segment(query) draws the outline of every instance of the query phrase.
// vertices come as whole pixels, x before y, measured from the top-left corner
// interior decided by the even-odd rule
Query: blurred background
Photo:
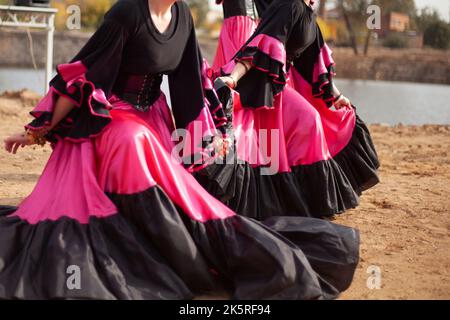
[[[318,20],[327,42],[332,47],[337,65],[338,86],[361,108],[360,112],[369,123],[403,124],[450,124],[450,50],[450,0],[320,0],[315,4]],[[46,33],[31,30],[4,28],[0,27],[0,91],[28,89],[43,94]],[[116,0],[52,0],[50,6],[57,8],[54,53],[54,64],[66,63],[78,51],[101,22],[105,13]],[[187,0],[192,10],[204,56],[211,62],[214,56],[222,19],[221,7],[215,4],[214,0]],[[368,6],[375,4],[381,8],[381,29],[369,30],[366,24],[369,15],[366,11]],[[68,30],[66,22],[70,13],[66,9],[71,5],[78,5],[81,10],[81,30]],[[0,0],[0,4],[13,4],[14,0]]]

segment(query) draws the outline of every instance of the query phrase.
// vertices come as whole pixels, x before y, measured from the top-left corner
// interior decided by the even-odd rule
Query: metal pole
[[[47,93],[49,89],[49,83],[52,77],[53,69],[53,48],[54,32],[55,28],[54,26],[55,14],[50,14],[48,18],[47,39],[47,43],[46,56],[47,54],[46,63],[45,85],[45,91],[43,92]]]

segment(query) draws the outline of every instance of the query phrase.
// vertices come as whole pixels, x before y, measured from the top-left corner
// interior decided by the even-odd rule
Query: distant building
[[[381,30],[378,32],[381,37],[387,36],[390,32],[405,32],[410,29],[410,19],[409,15],[401,13],[395,12],[390,12],[382,17]]]
[[[413,48],[423,48],[423,35],[419,32],[411,30],[411,23],[410,16],[406,14],[397,12],[390,12],[382,17],[381,24],[381,29],[376,31],[380,38],[385,38],[391,34],[395,33],[400,35],[406,39],[408,43],[408,47]]]

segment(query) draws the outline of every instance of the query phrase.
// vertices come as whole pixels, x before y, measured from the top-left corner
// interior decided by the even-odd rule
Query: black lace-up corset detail
[[[124,75],[120,76],[115,85],[114,92],[118,97],[133,105],[138,110],[144,112],[148,110],[156,101],[160,97],[161,93],[162,74],[149,74],[145,75]]]

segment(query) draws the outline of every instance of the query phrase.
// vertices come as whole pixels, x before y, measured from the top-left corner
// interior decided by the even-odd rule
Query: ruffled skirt
[[[379,183],[377,172],[379,163],[376,151],[369,132],[363,121],[358,117],[354,108],[330,109],[319,99],[312,96],[311,88],[301,82],[301,78],[291,69],[289,81],[281,93],[275,97],[276,108],[244,108],[241,104],[238,92],[232,92],[229,98],[234,99],[233,121],[235,144],[235,149],[230,154],[226,163],[216,163],[195,174],[198,181],[211,193],[241,215],[261,220],[280,215],[291,216],[323,217],[341,213],[357,206],[361,193]]]
[[[59,140],[33,192],[17,207],[0,207],[0,299],[189,299],[197,295],[226,290],[236,299],[333,299],[350,285],[358,260],[359,238],[356,230],[313,218],[273,218],[262,223],[238,215],[207,193],[181,165],[174,162],[169,153],[171,118],[165,99],[161,97],[147,113],[140,113],[115,97],[112,101],[111,122],[94,138],[75,143],[65,139]]]
[[[254,32],[257,26],[257,22],[249,17],[245,16],[233,16],[224,20],[222,26],[218,42],[218,46],[212,68],[216,72],[218,72],[222,66],[232,60],[236,53]]]

